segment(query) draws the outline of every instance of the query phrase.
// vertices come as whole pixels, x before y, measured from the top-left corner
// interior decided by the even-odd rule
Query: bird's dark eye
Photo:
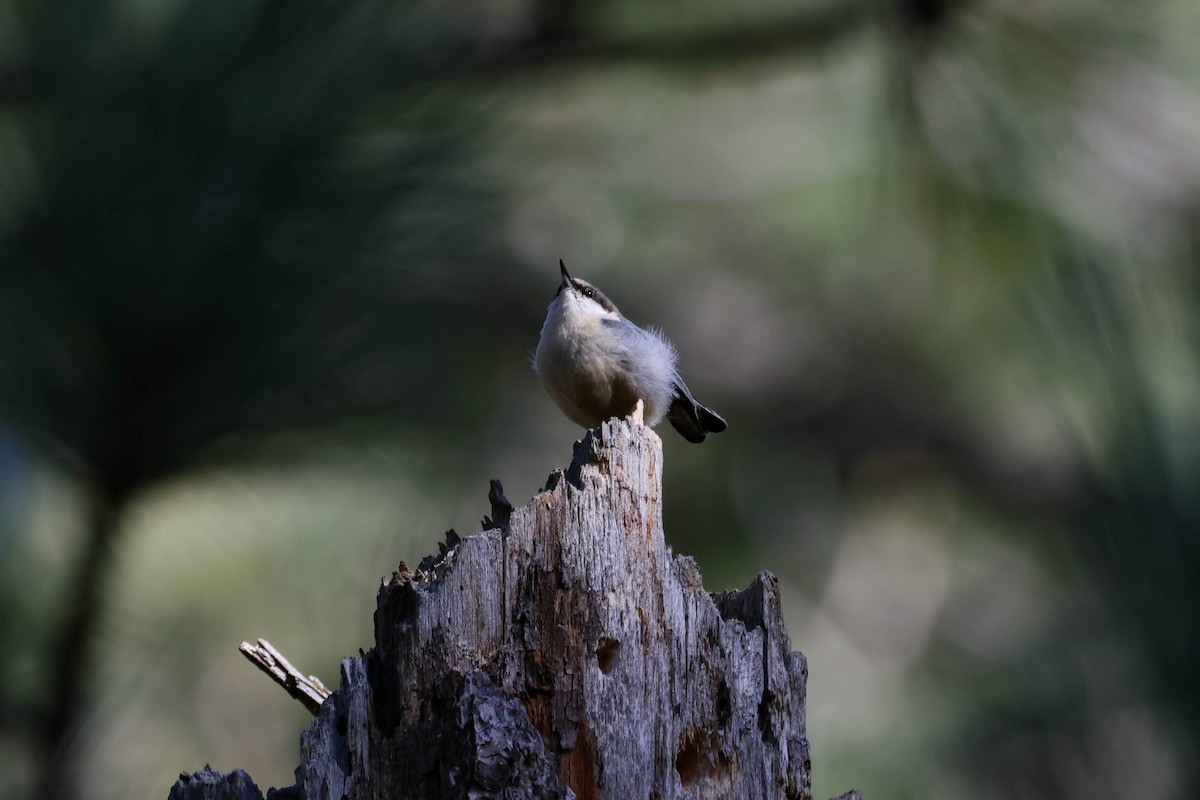
[[[594,298],[594,291],[590,288],[585,288],[582,293],[589,298]]]

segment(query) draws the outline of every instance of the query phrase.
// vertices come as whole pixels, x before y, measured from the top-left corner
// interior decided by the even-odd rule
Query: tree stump
[[[709,594],[692,558],[671,556],[662,530],[662,443],[650,429],[629,420],[612,420],[588,432],[577,445],[571,467],[552,473],[546,488],[521,508],[513,509],[494,481],[485,531],[461,540],[451,531],[441,553],[411,572],[404,566],[381,586],[375,618],[375,648],[363,656],[342,660],[341,688],[324,701],[311,728],[304,735],[296,785],[267,795],[310,800],[381,800],[385,798],[549,798],[665,800],[712,798],[811,800],[809,748],[805,733],[806,661],[791,645],[780,612],[777,581],[764,571],[745,590]]]

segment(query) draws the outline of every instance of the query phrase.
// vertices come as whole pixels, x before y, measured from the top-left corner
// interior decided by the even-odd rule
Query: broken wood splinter
[[[242,654],[287,691],[289,695],[303,704],[314,716],[318,714],[321,704],[332,692],[315,676],[303,676],[277,649],[264,639],[259,638],[256,646],[244,641],[238,648]]]

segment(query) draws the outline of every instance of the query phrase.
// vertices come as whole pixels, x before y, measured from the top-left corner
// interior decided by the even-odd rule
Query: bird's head
[[[560,258],[561,282],[557,291],[556,302],[561,303],[565,310],[588,316],[620,316],[620,312],[612,301],[600,290],[585,280],[571,277]]]

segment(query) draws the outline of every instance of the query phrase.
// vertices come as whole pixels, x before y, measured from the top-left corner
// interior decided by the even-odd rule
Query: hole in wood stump
[[[347,719],[345,715],[339,715],[336,720],[336,728],[339,736],[344,737],[347,735],[348,727]]]
[[[606,675],[611,673],[615,666],[618,652],[620,648],[620,641],[605,637],[600,640],[595,652],[600,670]]]
[[[763,742],[772,745],[776,744],[778,740],[775,733],[773,718],[773,707],[776,699],[773,692],[767,689],[763,693],[758,709],[758,722]]]
[[[732,716],[731,699],[731,695],[729,687],[726,681],[722,679],[718,688],[716,700],[716,710],[718,725],[723,728],[727,726]]]
[[[684,789],[690,789],[699,782],[711,785],[716,782],[728,783],[732,775],[732,761],[728,756],[720,751],[713,736],[706,731],[696,728],[689,728],[681,735],[675,763],[676,769]]]

